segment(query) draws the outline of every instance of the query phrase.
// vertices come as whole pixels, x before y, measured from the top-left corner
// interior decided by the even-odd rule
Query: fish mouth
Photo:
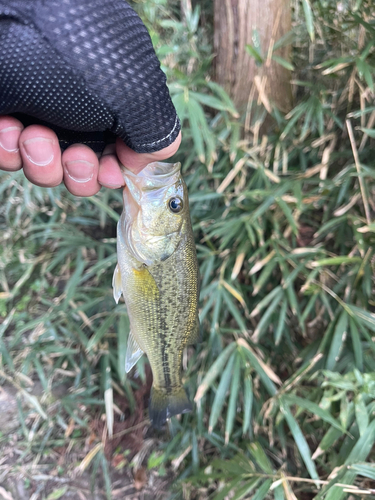
[[[152,189],[156,189],[159,187],[165,187],[175,183],[178,179],[180,175],[181,163],[174,163],[176,164],[161,162],[152,162],[137,174],[134,173],[121,164],[121,170],[125,183],[127,180],[147,190]]]

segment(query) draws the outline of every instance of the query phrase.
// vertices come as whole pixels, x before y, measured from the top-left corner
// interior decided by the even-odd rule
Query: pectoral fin
[[[112,283],[114,300],[118,303],[122,293],[121,273],[120,272],[119,264],[117,262],[117,264],[114,271]]]
[[[140,348],[131,331],[130,330],[127,345],[126,357],[125,362],[125,370],[127,374],[133,367],[143,354],[143,352],[141,348]]]

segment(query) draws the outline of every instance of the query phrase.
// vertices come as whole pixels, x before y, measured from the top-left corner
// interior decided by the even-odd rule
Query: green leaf
[[[243,396],[244,400],[243,417],[243,426],[242,431],[244,435],[250,430],[251,417],[253,401],[253,396],[252,379],[249,373],[246,377],[244,383],[244,392]]]
[[[222,295],[226,304],[227,304],[229,310],[241,329],[244,334],[247,334],[247,328],[244,320],[242,315],[237,307],[233,301],[230,294],[229,293],[226,289],[222,289]]]
[[[277,344],[278,346],[280,342],[286,325],[286,317],[288,302],[284,299],[282,302],[279,316],[278,325],[275,331],[274,337],[276,346]]]
[[[240,500],[242,499],[254,490],[254,489],[260,481],[260,478],[254,478],[249,480],[248,480],[246,484],[237,490],[235,494],[232,498],[232,500]]]
[[[365,460],[370,452],[374,444],[375,440],[375,420],[373,420],[367,427],[354,446],[344,464],[351,464],[356,462]]]
[[[224,371],[221,376],[220,381],[210,413],[209,426],[209,433],[212,433],[213,429],[215,426],[220,416],[223,407],[226,400],[226,394],[230,383],[232,379],[232,368],[237,355],[234,351],[231,356]]]
[[[262,470],[264,472],[267,474],[272,474],[273,472],[272,466],[264,450],[260,444],[259,442],[254,442],[247,446],[249,450],[256,463]]]
[[[200,104],[194,99],[189,98],[188,102],[186,104],[187,111],[190,124],[190,129],[193,139],[197,155],[202,163],[205,163],[205,154],[203,136],[203,129],[208,127],[207,125],[203,110]]]
[[[257,63],[262,64],[263,64],[264,61],[262,57],[257,48],[249,44],[247,44],[246,47],[246,51],[255,59]]]
[[[270,302],[274,300],[278,300],[278,296],[281,295],[282,289],[280,285],[279,285],[269,292],[257,305],[253,310],[250,315],[250,317],[254,317],[260,313]]]
[[[263,500],[266,496],[269,491],[272,484],[272,480],[271,479],[267,479],[258,489],[256,493],[251,499],[252,500]]]
[[[100,208],[100,209],[106,213],[116,222],[120,219],[120,215],[117,213],[110,207],[106,204],[97,196],[93,196],[88,198],[92,203]]]
[[[312,42],[316,41],[315,40],[314,23],[312,10],[311,5],[309,0],[302,0],[302,2],[305,18],[307,30],[311,39]]]
[[[237,354],[233,372],[233,378],[232,380],[227,414],[226,421],[225,435],[225,439],[226,445],[229,441],[229,439],[232,432],[236,416],[238,401],[237,402],[240,383],[241,365],[240,358]]]
[[[284,214],[289,224],[292,229],[294,234],[298,234],[298,227],[295,219],[293,215],[292,211],[287,203],[280,197],[281,198],[276,198],[276,202],[279,206]]]
[[[287,404],[294,404],[300,407],[305,409],[311,413],[316,415],[343,433],[346,431],[335,418],[327,411],[321,408],[320,406],[308,399],[305,399],[292,394],[287,395],[283,396],[283,401],[286,401]]]
[[[362,258],[358,257],[339,256],[337,257],[327,258],[316,261],[312,263],[313,267],[318,267],[334,265],[341,265],[345,264],[350,265],[356,263],[361,264],[363,260]]]
[[[194,97],[197,101],[201,103],[214,109],[231,112],[230,113],[238,118],[238,113],[234,107],[230,106],[226,103],[221,101],[217,98],[213,96],[196,92],[190,92],[190,96]]]
[[[57,500],[61,498],[68,490],[68,487],[64,486],[61,488],[59,488],[55,490],[47,496],[46,500]]]
[[[268,308],[263,314],[253,334],[254,341],[259,340],[266,329],[270,324],[272,320],[272,316],[274,312],[278,306],[282,296],[283,296],[283,292],[281,289],[279,293],[276,297],[272,302]]]
[[[96,331],[95,333],[90,339],[88,343],[86,348],[88,352],[94,349],[94,348],[108,332],[109,327],[113,324],[115,314],[113,313],[111,314],[110,314]]]
[[[212,365],[207,372],[203,380],[199,386],[194,400],[197,402],[201,399],[222,371],[229,357],[233,352],[236,348],[236,344],[233,342],[226,347]]]
[[[288,70],[293,71],[294,71],[294,67],[292,63],[289,61],[275,54],[273,54],[272,57],[273,60]]]
[[[355,399],[355,411],[356,421],[358,425],[359,431],[361,437],[365,433],[367,428],[369,424],[369,416],[367,410],[366,405],[363,399],[363,393],[358,393]]]
[[[343,344],[347,334],[348,316],[347,311],[342,311],[342,312],[336,324],[334,334],[331,343],[327,360],[326,366],[328,370],[333,370],[338,360],[343,347]]]
[[[352,449],[349,455],[345,461],[345,465],[354,465],[358,462],[366,460],[374,444],[375,438],[375,420],[373,420],[362,435],[358,440]],[[336,480],[342,486],[337,486],[334,484],[328,491],[327,495],[325,496],[325,500],[342,500],[346,495],[343,485],[352,485],[357,475],[357,471],[351,467],[348,467],[348,471],[341,477],[337,477]]]
[[[30,405],[34,407],[34,408],[37,412],[44,420],[48,420],[48,416],[47,415],[41,406],[36,396],[29,394],[26,390],[22,389],[21,390],[20,392]]]
[[[350,465],[349,468],[350,469],[354,471],[358,474],[364,477],[366,477],[375,480],[375,464],[363,463],[358,463],[356,464]]]
[[[375,129],[362,128],[361,126],[360,130],[369,136],[369,137],[374,138],[375,138]]]
[[[77,259],[77,263],[76,268],[73,274],[68,281],[65,288],[66,297],[65,298],[62,306],[63,310],[67,309],[69,302],[73,297],[75,293],[77,287],[80,281],[85,266],[85,262],[80,255]]]
[[[265,387],[271,396],[273,396],[276,394],[277,390],[274,384],[269,377],[266,372],[259,360],[255,354],[255,353],[246,348],[243,348],[243,351],[249,359],[252,366],[256,371]]]
[[[363,369],[363,355],[359,332],[354,319],[351,317],[349,317],[350,332],[353,346],[355,362],[356,362],[356,366],[361,372]]]
[[[311,457],[311,453],[309,447],[303,434],[297,422],[293,416],[286,402],[283,398],[280,398],[280,409],[286,420],[289,428],[293,436],[294,440],[303,460],[310,475],[311,479],[319,479],[314,463]]]
[[[239,485],[240,485],[242,481],[242,477],[240,476],[232,480],[226,485],[224,487],[220,492],[213,497],[213,500],[223,500],[228,497],[228,494],[233,490]]]

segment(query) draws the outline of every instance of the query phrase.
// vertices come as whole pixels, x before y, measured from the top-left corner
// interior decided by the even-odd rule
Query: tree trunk
[[[290,51],[290,45],[273,52],[272,50],[275,43],[291,29],[291,9],[289,0],[215,0],[214,25],[214,44],[216,57],[215,64],[216,81],[221,84],[232,98],[239,111],[243,111],[252,97],[259,98],[269,111],[275,105],[284,112],[290,111],[292,103],[292,95],[290,81],[290,71],[274,61],[269,57],[273,53],[289,61]],[[265,62],[258,67],[254,58],[247,52],[246,45],[253,45],[258,36],[260,44],[259,49]]]

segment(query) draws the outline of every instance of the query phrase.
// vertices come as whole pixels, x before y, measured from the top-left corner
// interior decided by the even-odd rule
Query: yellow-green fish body
[[[137,175],[124,168],[123,173],[126,184],[124,191],[124,211],[118,224],[117,246],[118,262],[113,279],[114,295],[117,302],[122,292],[126,303],[131,327],[126,356],[126,371],[130,370],[144,352],[148,357],[153,375],[153,383],[149,406],[150,418],[154,426],[159,427],[171,416],[190,411],[191,406],[181,382],[181,364],[184,347],[198,341],[199,333],[198,307],[199,285],[199,273],[189,211],[187,189],[180,172],[180,164],[170,164],[154,162]]]

